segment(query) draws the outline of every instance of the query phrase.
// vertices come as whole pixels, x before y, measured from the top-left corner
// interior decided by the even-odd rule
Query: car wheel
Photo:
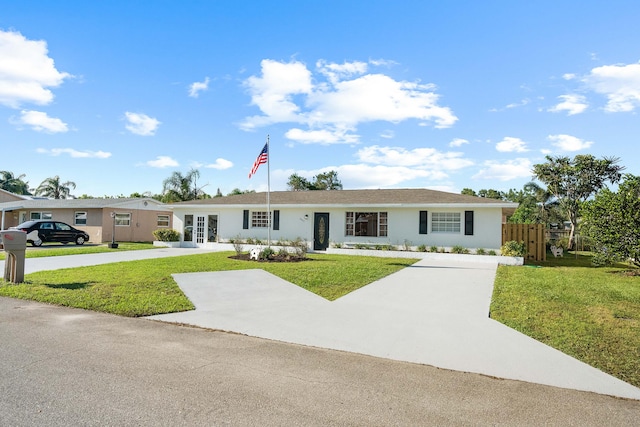
[[[31,242],[32,246],[36,247],[40,247],[42,244],[43,243],[42,240],[39,239]]]
[[[85,243],[85,239],[84,236],[77,236],[75,241],[76,245],[83,245]]]

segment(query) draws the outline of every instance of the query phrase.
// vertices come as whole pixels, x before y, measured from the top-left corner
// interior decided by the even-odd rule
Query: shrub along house
[[[153,231],[159,228],[172,228],[172,214],[165,205],[151,198],[120,198],[58,199],[36,198],[29,196],[22,196],[0,190],[0,208],[2,212],[2,230],[12,227],[29,220],[48,219],[65,222],[88,233],[90,237],[90,242],[97,243],[111,241],[115,228],[115,240],[121,242],[149,242],[154,240]]]
[[[501,226],[518,205],[510,202],[425,189],[381,189],[375,190],[291,191],[270,192],[271,228],[268,233],[269,219],[267,193],[251,193],[178,203],[168,206],[173,212],[173,228],[181,233],[184,246],[206,247],[238,238],[259,239],[266,243],[269,233],[272,243],[282,240],[306,239],[313,250],[324,250],[331,244],[351,245],[366,244],[451,247],[460,246],[470,249],[499,249],[501,245]]]

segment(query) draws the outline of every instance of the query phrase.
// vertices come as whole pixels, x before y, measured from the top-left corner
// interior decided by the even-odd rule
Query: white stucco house
[[[267,240],[270,234],[271,241],[303,239],[308,241],[310,250],[324,250],[330,245],[379,244],[450,247],[459,246],[470,249],[500,249],[502,225],[519,205],[510,202],[425,189],[380,189],[376,190],[290,191],[270,192],[268,210],[267,193],[252,193],[177,203],[167,206],[173,213],[173,228],[182,234],[182,246],[212,247],[217,243],[223,243],[235,238]]]

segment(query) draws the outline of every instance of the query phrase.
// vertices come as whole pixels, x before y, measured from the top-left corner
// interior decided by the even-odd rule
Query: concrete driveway
[[[303,345],[339,350],[487,375],[640,400],[639,389],[526,336],[489,318],[489,308],[497,264],[448,262],[425,259],[396,273],[331,302],[262,270],[255,270],[181,274],[174,275],[175,280],[196,307],[194,311],[154,316],[151,319],[192,325]]]

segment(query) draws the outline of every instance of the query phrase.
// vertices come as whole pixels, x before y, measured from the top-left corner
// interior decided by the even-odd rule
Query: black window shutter
[[[273,213],[273,230],[279,230],[279,226],[280,212],[279,210],[274,210]]]
[[[248,229],[249,227],[249,210],[244,210],[243,213],[243,229]]]
[[[465,211],[465,235],[473,235],[474,233],[474,211]]]
[[[428,215],[428,211],[420,211],[419,214],[419,234],[427,234],[428,232],[428,219],[427,221]]]

